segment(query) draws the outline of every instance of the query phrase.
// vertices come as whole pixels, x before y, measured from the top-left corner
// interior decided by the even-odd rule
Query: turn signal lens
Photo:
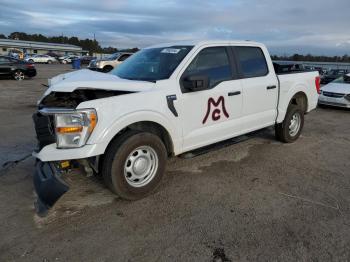
[[[97,116],[95,112],[90,112],[89,117],[89,132],[91,133],[94,129],[97,123]]]
[[[83,128],[84,127],[81,126],[77,127],[58,127],[56,128],[56,132],[61,134],[68,133],[77,133],[82,132]]]

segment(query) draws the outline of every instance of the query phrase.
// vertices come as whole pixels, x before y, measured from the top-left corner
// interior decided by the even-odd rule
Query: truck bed
[[[316,71],[291,71],[287,73],[281,73],[277,74],[279,81],[279,92],[278,115],[277,122],[283,121],[285,113],[291,98],[291,93],[295,94],[299,92],[305,93],[307,98],[307,102],[306,113],[316,108],[318,99],[318,95],[315,84],[315,78],[320,74]]]

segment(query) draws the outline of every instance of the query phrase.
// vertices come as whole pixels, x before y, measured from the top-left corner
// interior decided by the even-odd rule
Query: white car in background
[[[327,105],[348,108],[350,108],[350,74],[347,74],[337,79],[326,85],[321,88],[321,94],[320,94],[318,103],[322,105]]]
[[[80,56],[72,55],[68,55],[70,56],[66,56],[60,57],[58,58],[59,62],[63,64],[67,64],[72,63],[72,62],[74,59],[78,59],[79,57]]]
[[[25,58],[25,61],[32,63],[45,63],[50,64],[57,61],[55,58],[47,55],[36,55],[32,56]]]

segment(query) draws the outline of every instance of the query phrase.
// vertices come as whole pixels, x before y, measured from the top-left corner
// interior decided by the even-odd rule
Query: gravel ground
[[[151,196],[135,202],[120,201],[95,178],[87,178],[77,171],[73,171],[67,177],[72,189],[60,199],[46,218],[35,216],[33,205],[34,198],[32,180],[34,159],[30,155],[35,145],[35,136],[31,116],[35,109],[35,104],[46,88],[40,84],[47,84],[47,78],[69,70],[69,65],[37,65],[38,76],[21,82],[5,79],[0,79],[0,111],[1,115],[0,144],[0,261],[350,261],[350,110],[320,108],[306,116],[304,130],[299,140],[293,144],[283,144],[275,141],[273,129],[267,129],[246,141],[190,159],[174,158],[169,161],[166,176],[157,192]]]

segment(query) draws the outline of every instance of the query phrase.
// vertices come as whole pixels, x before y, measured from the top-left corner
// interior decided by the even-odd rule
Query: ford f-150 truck
[[[68,186],[63,180],[61,174],[67,166],[78,163],[89,173],[95,173],[101,176],[110,190],[122,198],[129,200],[135,200],[146,196],[155,190],[164,175],[167,158],[178,155],[257,130],[271,126],[275,126],[276,139],[286,143],[294,142],[300,135],[304,122],[304,114],[314,109],[317,105],[320,82],[318,72],[287,72],[276,74],[270,55],[263,44],[247,41],[205,41],[201,42],[186,42],[158,45],[143,49],[132,56],[117,68],[107,74],[83,69],[78,71],[59,75],[49,80],[49,87],[38,103],[38,111],[33,115],[38,141],[38,148],[33,154],[37,159],[34,185],[38,196],[37,211],[42,212],[53,205],[59,197],[68,190]]]

